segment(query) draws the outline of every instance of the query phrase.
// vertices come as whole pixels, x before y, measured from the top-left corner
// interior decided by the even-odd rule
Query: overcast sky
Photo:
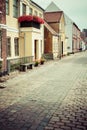
[[[33,0],[34,2],[38,4],[43,8],[45,9],[51,2],[52,1],[62,10],[66,13],[64,14],[67,14],[77,25],[81,30],[84,28],[86,28],[87,30],[87,0]]]

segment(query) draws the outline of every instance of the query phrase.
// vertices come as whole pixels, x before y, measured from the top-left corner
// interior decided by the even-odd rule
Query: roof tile
[[[63,11],[59,11],[57,12],[46,12],[44,13],[44,17],[45,21],[50,22],[59,22],[63,13]]]

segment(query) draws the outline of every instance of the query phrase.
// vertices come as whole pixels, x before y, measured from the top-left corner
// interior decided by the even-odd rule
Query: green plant
[[[68,51],[67,55],[69,56],[70,54]]]
[[[40,64],[44,64],[45,60],[43,57],[40,61]]]
[[[35,67],[38,66],[39,62],[37,61],[35,61],[34,65]]]

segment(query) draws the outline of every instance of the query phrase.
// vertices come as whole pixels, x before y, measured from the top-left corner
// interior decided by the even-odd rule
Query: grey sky
[[[84,28],[87,28],[87,0],[32,0],[35,2],[41,6],[41,7],[45,9],[51,2],[52,1],[62,10],[74,21],[81,30]]]

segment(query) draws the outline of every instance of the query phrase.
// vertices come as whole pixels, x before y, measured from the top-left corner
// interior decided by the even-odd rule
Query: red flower
[[[33,16],[33,21],[38,22],[38,23],[43,24],[44,22],[45,21],[41,18],[37,16]]]
[[[20,16],[18,19],[19,24],[20,23],[24,21],[32,21],[33,20],[33,16],[29,15],[30,16],[27,15],[25,16]]]
[[[20,16],[18,19],[19,24],[20,23],[24,21],[32,21],[42,24],[44,24],[44,20],[41,18],[37,16],[27,15],[25,16]]]

